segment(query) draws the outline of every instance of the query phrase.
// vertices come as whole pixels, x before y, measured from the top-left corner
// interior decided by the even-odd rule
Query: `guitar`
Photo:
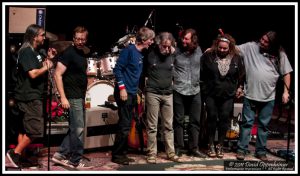
[[[138,101],[136,106],[134,109],[133,117],[131,123],[131,128],[129,132],[128,139],[128,146],[135,149],[141,149],[141,152],[143,152],[145,147],[147,146],[147,136],[145,122],[144,124],[143,118],[145,114],[144,112],[144,108],[143,103],[138,94]],[[142,141],[144,142],[139,142]]]
[[[226,138],[229,139],[237,139],[239,136],[240,131],[239,130],[239,124],[238,124],[241,118],[241,113],[239,113],[237,117],[232,116],[234,117],[229,121],[231,122],[230,127],[227,131],[226,134]]]

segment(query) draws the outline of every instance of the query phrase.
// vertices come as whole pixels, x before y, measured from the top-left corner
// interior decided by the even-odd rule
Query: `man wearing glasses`
[[[85,100],[85,95],[87,87],[87,60],[86,62],[87,55],[84,51],[85,46],[87,41],[88,34],[88,30],[83,26],[79,26],[74,29],[73,36],[73,44],[67,48],[59,59],[57,65],[55,73],[55,79],[58,91],[60,95],[61,103],[63,108],[69,110],[69,130],[58,150],[53,156],[52,160],[54,163],[81,170],[85,169],[89,169],[93,167],[87,159],[83,157],[84,145],[84,132],[85,106],[84,108]]]

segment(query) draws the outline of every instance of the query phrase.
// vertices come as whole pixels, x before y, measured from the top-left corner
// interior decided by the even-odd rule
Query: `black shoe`
[[[261,160],[262,161],[268,161],[268,159],[266,155],[267,154],[262,154],[258,155],[260,154],[255,154],[255,157]]]
[[[8,150],[7,154],[6,154],[9,160],[13,166],[14,167],[19,168],[21,166],[20,161],[20,159],[21,155],[15,153],[13,149],[9,149],[11,150]]]
[[[245,158],[245,153],[243,152],[237,152],[237,156],[236,156],[238,160],[244,160]]]
[[[195,157],[204,158],[208,157],[206,155],[198,150],[193,150],[190,152],[190,156],[191,155]]]
[[[179,157],[183,155],[183,154],[187,154],[187,150],[182,149],[178,148],[176,148],[175,151],[175,155],[179,156]]]
[[[20,159],[20,164],[22,167],[23,168],[35,167],[39,167],[40,165],[37,160],[30,160],[26,158],[22,157]]]
[[[125,165],[129,165],[129,161],[125,158],[112,158],[112,160],[111,161],[118,164]]]

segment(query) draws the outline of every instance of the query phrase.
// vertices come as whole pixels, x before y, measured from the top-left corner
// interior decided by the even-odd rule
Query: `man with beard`
[[[14,96],[17,103],[17,108],[20,115],[17,122],[18,128],[18,143],[15,149],[8,149],[7,156],[13,167],[22,167],[22,160],[21,156],[24,149],[32,143],[32,141],[39,137],[43,137],[44,129],[43,104],[42,102],[44,89],[44,84],[47,78],[47,71],[53,67],[53,63],[50,59],[54,58],[57,52],[54,48],[49,48],[48,53],[39,53],[39,48],[44,44],[45,36],[45,31],[40,25],[32,24],[27,27],[22,45],[18,52],[17,67],[16,78],[17,80],[14,92]]]
[[[290,80],[291,78],[290,74],[293,70],[283,49],[280,45],[277,33],[273,31],[269,31],[261,37],[259,42],[250,42],[240,45],[239,48],[244,57],[244,61],[246,73],[246,80],[244,86],[244,94],[245,94],[242,113],[242,121],[240,125],[240,137],[238,142],[237,159],[244,161],[250,139],[250,134],[256,114],[258,115],[258,132],[256,142],[255,156],[263,161],[267,160],[266,151],[266,146],[268,131],[268,125],[271,119],[275,101],[276,84],[280,75],[283,79],[284,85],[284,91],[282,95],[282,101],[285,105],[289,100]]]
[[[201,90],[203,94],[203,100],[205,101],[207,113],[207,122],[208,144],[208,156],[221,158],[224,156],[223,149],[223,145],[228,127],[228,121],[233,108],[233,101],[235,96],[240,96],[241,91],[237,91],[240,93],[236,95],[237,89],[241,89],[244,83],[243,81],[244,75],[244,67],[242,58],[236,48],[234,38],[228,34],[221,33],[213,43],[211,49],[203,54],[201,58],[201,79],[203,82],[203,89]],[[218,139],[216,147],[214,144],[215,135],[217,126],[218,128]]]
[[[173,124],[174,130],[174,141],[176,154],[179,156],[184,152],[184,128],[185,114],[189,115],[189,121],[187,129],[188,131],[188,144],[189,154],[193,156],[204,158],[207,156],[200,152],[198,147],[199,143],[200,120],[201,108],[200,81],[200,59],[202,55],[201,49],[198,43],[198,38],[195,29],[185,29],[180,36],[181,40],[181,45],[175,58],[174,65],[174,87],[173,98],[174,120]]]
[[[167,32],[161,32],[155,39],[156,44],[154,49],[149,53],[146,62],[146,96],[147,118],[147,133],[148,137],[147,144],[147,152],[148,150],[147,162],[154,164],[156,163],[157,151],[157,129],[159,117],[161,117],[162,131],[163,136],[165,143],[165,149],[167,154],[167,158],[172,161],[180,162],[180,158],[175,154],[174,143],[173,120],[173,90],[172,85],[173,73],[174,65],[173,65],[175,54],[174,56],[175,48],[175,40],[171,33]]]

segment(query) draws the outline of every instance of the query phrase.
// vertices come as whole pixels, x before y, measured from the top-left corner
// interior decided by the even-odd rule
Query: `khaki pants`
[[[156,155],[157,153],[157,136],[158,118],[161,117],[161,122],[163,131],[163,135],[165,143],[165,149],[168,157],[170,154],[175,153],[174,144],[173,118],[173,96],[172,94],[166,95],[162,95],[149,92],[146,93],[147,116],[147,134],[148,136],[147,151],[149,151],[149,155]],[[160,117],[159,113],[161,113]]]

